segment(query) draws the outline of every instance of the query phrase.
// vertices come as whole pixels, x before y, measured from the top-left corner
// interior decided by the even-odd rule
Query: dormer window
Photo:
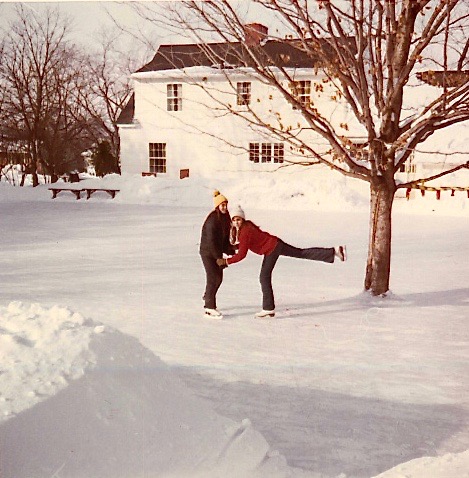
[[[297,81],[292,82],[291,87],[292,94],[297,100],[301,105],[306,107],[309,106],[311,99],[311,81],[307,80],[303,80]]]
[[[182,84],[167,84],[167,111],[182,111]]]
[[[251,100],[251,82],[238,82],[237,85],[237,105],[240,106],[247,106],[250,104]]]

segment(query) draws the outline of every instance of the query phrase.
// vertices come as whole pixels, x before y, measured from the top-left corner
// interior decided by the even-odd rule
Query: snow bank
[[[413,460],[399,465],[385,472],[378,475],[373,478],[465,478],[469,477],[469,450],[458,454],[447,454],[441,457],[425,457]]]
[[[286,171],[280,171],[276,173],[239,173],[237,178],[186,178],[182,180],[159,177],[141,177],[137,175],[107,176],[102,179],[102,184],[107,184],[120,189],[120,193],[116,198],[116,202],[127,203],[156,204],[167,206],[200,206],[204,208],[211,208],[213,190],[218,189],[229,198],[231,204],[241,203],[244,207],[261,209],[297,210],[324,208],[352,210],[358,207],[368,208],[367,185],[338,175],[328,174],[317,175],[312,171],[290,173]]]
[[[453,216],[458,215],[468,215],[469,207],[469,200],[468,191],[448,190],[439,191],[440,197],[438,201],[436,191],[427,190],[422,193],[419,189],[413,189],[410,194],[410,201],[404,199],[395,201],[398,211],[413,214],[430,214],[449,215]],[[469,187],[469,170],[463,169],[456,172],[429,182],[424,184],[428,187]],[[400,192],[401,197],[405,192],[403,188]]]
[[[204,209],[212,209],[212,192],[218,188],[229,200],[231,205],[241,204],[246,210],[285,210],[368,211],[369,199],[368,185],[364,182],[332,174],[315,177],[313,171],[306,171],[302,174],[282,172],[278,174],[267,173],[251,173],[238,179],[196,178],[175,179],[147,177],[135,175],[110,175],[103,178],[85,179],[78,184],[82,187],[113,188],[121,190],[112,202],[123,204],[150,204],[171,207],[188,207],[199,206]],[[423,198],[418,190],[412,190],[410,202],[404,199],[405,190],[396,197],[395,208],[402,213],[423,214],[466,215],[469,207],[469,201],[466,191],[456,191],[452,197],[451,191],[442,191],[441,200],[437,200],[435,192],[427,191]],[[51,185],[45,184],[35,187],[14,187],[6,183],[0,183],[0,201],[7,202],[38,201],[51,201],[51,193],[46,189]],[[449,177],[447,182],[457,186],[467,185],[467,175],[464,171]],[[62,191],[54,201],[76,202],[75,196]],[[111,201],[110,196],[103,192],[94,194],[88,201]]]
[[[48,308],[14,302],[0,309],[0,343],[2,370],[0,376],[0,459],[0,477],[5,478],[48,478],[52,476],[85,478],[186,477],[282,477],[293,476],[283,457],[271,450],[263,437],[254,430],[247,419],[237,423],[216,415],[205,402],[193,396],[174,374],[154,355],[136,340],[113,329],[96,323],[59,306]]]
[[[55,307],[47,310],[36,304],[26,307],[21,302],[13,302],[0,310],[0,362],[2,366],[0,377],[0,422],[34,405],[45,398],[52,396],[65,387],[68,381],[80,378],[84,373],[84,369],[95,361],[89,353],[89,344],[92,334],[99,329],[86,324],[82,316],[72,313],[65,308]]]
[[[270,450],[266,440],[252,427],[248,418],[238,424],[215,414],[205,402],[193,396],[165,364],[135,339],[106,326],[84,319],[81,315],[59,306],[45,308],[37,304],[28,305],[18,302],[0,308],[0,349],[2,368],[0,375],[0,477],[5,478],[47,478],[53,477],[82,478],[133,478],[137,476],[175,478],[256,477],[261,478],[318,476],[287,467],[284,457]],[[375,478],[463,478],[469,476],[469,451],[462,453],[416,459],[380,474]]]

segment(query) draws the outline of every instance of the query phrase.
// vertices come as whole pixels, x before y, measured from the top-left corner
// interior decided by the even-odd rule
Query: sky
[[[88,35],[99,29],[104,24],[112,24],[106,11],[109,10],[118,19],[126,23],[134,21],[131,9],[126,5],[121,2],[96,2],[92,1],[78,2],[61,1],[59,2],[24,2],[22,3],[34,11],[41,12],[46,6],[53,6],[57,5],[64,13],[69,15],[73,18],[79,33]],[[4,27],[14,16],[14,9],[21,2],[1,2],[1,9],[2,13],[0,23]]]
[[[23,2],[27,7],[39,13],[52,6],[58,6],[61,12],[72,20],[73,39],[79,43],[92,44],[97,40],[100,31],[104,28],[115,28],[116,24],[123,29],[131,31],[148,32],[144,37],[151,40],[155,50],[160,43],[171,43],[179,40],[173,34],[163,31],[162,27],[145,25],[143,21],[132,8],[137,2],[90,1],[80,2],[58,1],[60,2]],[[0,28],[7,31],[8,25],[15,17],[15,7],[21,2],[0,2]]]
[[[58,5],[63,13],[69,15],[73,20],[77,37],[85,41],[92,41],[98,31],[104,26],[113,26],[116,22],[125,29],[149,32],[147,37],[152,37],[155,47],[159,44],[174,43],[185,41],[183,37],[164,29],[161,25],[146,25],[132,7],[139,4],[149,5],[151,2],[138,2],[90,1],[78,2],[70,1],[48,2],[22,2],[36,11],[44,10],[47,6]],[[0,27],[5,28],[14,16],[14,7],[21,2],[0,2]],[[258,21],[259,16],[253,3],[246,0],[241,0],[238,4],[243,13],[249,21]],[[161,5],[164,9],[164,4],[169,2],[159,0],[151,3]]]

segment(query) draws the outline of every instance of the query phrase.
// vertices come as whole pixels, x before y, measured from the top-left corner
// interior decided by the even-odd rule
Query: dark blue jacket
[[[208,215],[203,225],[201,234],[200,247],[199,249],[200,255],[212,257],[215,260],[222,257],[223,253],[232,254],[233,252],[233,247],[230,243],[229,239],[231,224],[231,220],[229,212],[222,214],[217,207]]]

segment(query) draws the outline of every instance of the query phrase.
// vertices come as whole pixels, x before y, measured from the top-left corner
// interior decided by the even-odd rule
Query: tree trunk
[[[365,282],[365,290],[369,290],[374,295],[381,295],[389,291],[390,273],[391,245],[391,217],[393,201],[396,188],[393,180],[387,180],[383,176],[373,179],[370,188],[370,231],[368,253]]]

